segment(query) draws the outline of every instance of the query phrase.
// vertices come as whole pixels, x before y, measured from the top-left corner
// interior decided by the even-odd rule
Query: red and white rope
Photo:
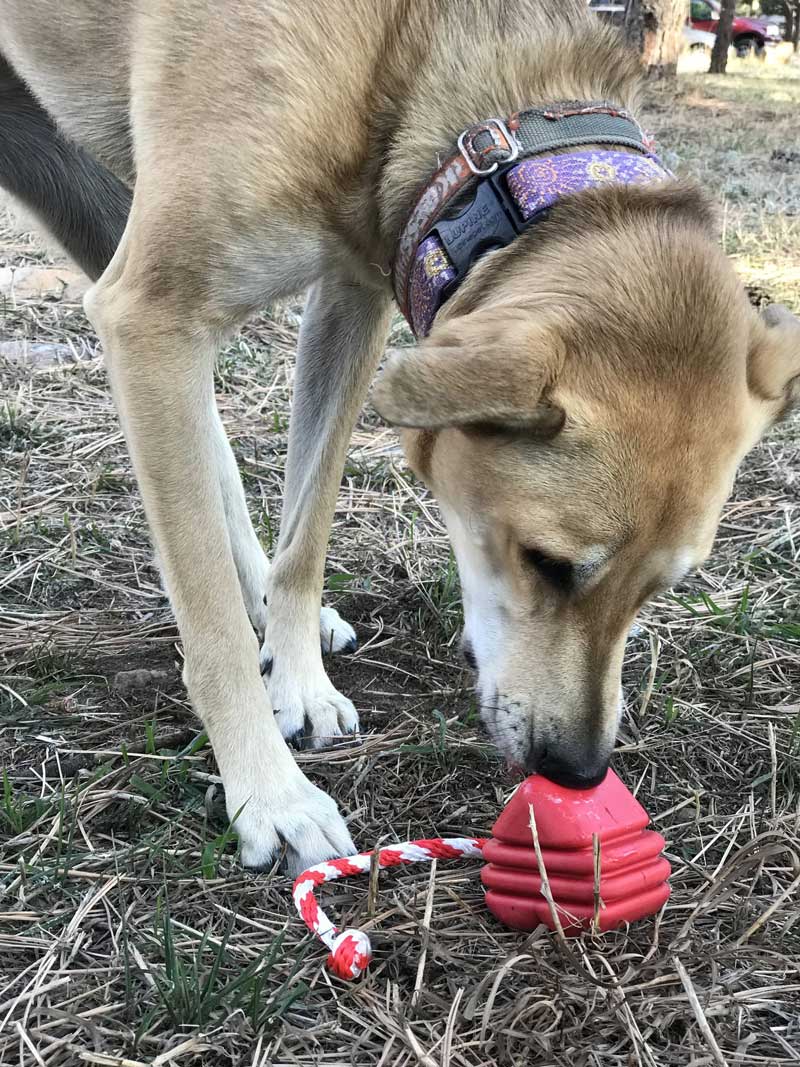
[[[329,969],[340,978],[351,979],[358,977],[368,965],[373,955],[369,939],[363,931],[351,928],[339,931],[319,906],[315,897],[315,889],[323,883],[356,874],[367,873],[371,869],[373,852],[368,851],[349,857],[330,860],[310,868],[298,876],[293,887],[293,897],[298,912],[307,925],[331,951],[327,961]],[[453,859],[481,855],[486,838],[435,838],[417,840],[389,846],[378,851],[378,867],[384,868],[437,859]]]

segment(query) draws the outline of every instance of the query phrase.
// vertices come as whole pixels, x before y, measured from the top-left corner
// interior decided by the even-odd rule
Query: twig
[[[600,911],[603,906],[600,893],[601,877],[601,842],[598,834],[592,833],[593,855],[593,909],[592,930],[596,935],[599,931],[599,921]]]
[[[426,903],[421,930],[421,949],[411,1001],[411,1010],[415,1009],[419,1001],[427,955],[427,951],[430,937],[430,924],[433,906],[437,860],[431,860]]]
[[[745,933],[740,936],[735,943],[736,947],[743,945],[759,929],[763,926],[781,905],[800,885],[800,874],[787,886],[772,903],[748,929]]]
[[[688,973],[681,962],[677,957],[673,957],[673,962],[687,995],[691,1007],[701,1031],[716,1063],[721,1067],[728,1067],[727,1062],[715,1038]]]
[[[529,804],[529,820],[541,883],[541,892],[547,903],[558,939],[566,949],[566,938],[552,893],[541,849],[535,815],[533,804]]]

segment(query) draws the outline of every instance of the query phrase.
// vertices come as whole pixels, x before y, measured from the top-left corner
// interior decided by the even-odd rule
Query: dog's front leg
[[[270,576],[267,629],[261,658],[270,675],[269,690],[282,735],[298,744],[302,739],[313,747],[323,747],[344,733],[354,732],[359,722],[352,702],[337,692],[324,671],[319,640],[319,618],[326,549],[350,436],[385,342],[392,307],[388,295],[340,278],[326,278],[312,289],[305,310],[298,349],[288,451],[285,494],[279,541]]]
[[[194,706],[208,730],[225,786],[227,808],[240,836],[244,864],[266,865],[282,842],[287,843],[290,868],[297,870],[328,857],[353,851],[352,840],[333,801],[304,778],[279,734],[260,674],[257,642],[245,608],[226,521],[219,466],[219,426],[214,406],[212,366],[219,339],[200,297],[174,280],[171,288],[154,281],[153,236],[141,230],[135,207],[127,236],[110,267],[86,299],[87,311],[104,343],[113,388],[166,583],[184,643],[186,681]]]
[[[211,415],[214,430],[212,438],[231,548],[248,616],[259,637],[263,639],[266,623],[266,596],[270,563],[255,531],[249,512],[242,482],[235,457],[215,403]]]
[[[260,638],[264,638],[267,616],[267,593],[270,564],[253,526],[236,460],[221,420],[215,406],[213,413],[216,430],[214,440],[224,506],[233,555],[248,615],[252,624]],[[319,636],[323,654],[354,650],[356,641],[354,629],[331,607],[321,607],[319,614]]]

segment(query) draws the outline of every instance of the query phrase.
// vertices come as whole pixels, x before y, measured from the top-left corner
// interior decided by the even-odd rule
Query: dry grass
[[[797,757],[800,610],[799,453],[797,423],[779,429],[747,460],[708,567],[647,610],[624,669],[629,705],[615,764],[666,835],[674,870],[672,899],[658,920],[564,948],[543,929],[528,937],[500,928],[484,908],[476,864],[440,865],[432,889],[426,868],[383,874],[373,914],[364,881],[340,885],[327,898],[336,917],[372,930],[377,955],[367,979],[348,987],[326,975],[322,952],[294,917],[285,877],[242,872],[226,825],[214,762],[180,685],[178,636],[151,560],[142,514],[91,332],[79,308],[57,301],[7,300],[0,338],[68,346],[62,366],[6,355],[2,364],[0,511],[2,523],[0,734],[4,772],[0,812],[0,1064],[74,1064],[509,1065],[613,1067],[788,1064],[800,1061],[800,768]],[[367,413],[359,424],[339,500],[328,568],[330,599],[355,623],[363,643],[357,654],[331,664],[332,676],[362,709],[364,745],[299,758],[351,813],[354,836],[363,845],[421,835],[486,832],[508,795],[509,783],[479,727],[469,679],[453,648],[460,621],[455,577],[437,507],[402,467],[394,436]],[[747,280],[799,309],[797,135],[800,71],[751,68],[721,78],[687,75],[677,96],[654,88],[646,117],[680,169],[700,175],[724,200],[724,240]],[[219,362],[219,396],[263,538],[269,545],[278,519],[297,309],[289,307],[253,322]],[[36,241],[5,227],[0,266],[47,262]],[[142,687],[117,675],[142,668],[153,672]],[[430,906],[430,933],[420,936]]]

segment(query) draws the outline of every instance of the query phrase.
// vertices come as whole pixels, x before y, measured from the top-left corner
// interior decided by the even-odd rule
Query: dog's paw
[[[357,712],[352,702],[337,691],[321,667],[303,668],[301,659],[283,653],[275,662],[267,651],[266,657],[270,664],[270,670],[265,678],[276,722],[283,737],[296,748],[320,749],[332,746],[343,737],[355,734],[359,725]],[[262,670],[265,654],[262,648]]]
[[[357,646],[357,639],[355,631],[351,625],[343,619],[335,609],[328,607],[322,607],[320,613],[320,634],[321,646],[323,654],[345,652],[350,653],[354,652]]]
[[[285,871],[293,877],[309,867],[328,859],[353,854],[356,850],[350,834],[334,800],[310,782],[295,765],[290,781],[283,787],[265,789],[259,785],[248,788],[240,783],[226,787],[226,807],[234,828],[239,835],[241,861],[245,867],[262,869],[271,867],[281,850],[285,848]]]
[[[357,733],[359,725],[358,715],[352,701],[340,694],[326,678],[326,685],[306,686],[292,686],[272,697],[273,688],[270,684],[270,695],[274,705],[275,720],[284,738],[297,748],[322,749],[333,746],[344,737],[350,737]]]

